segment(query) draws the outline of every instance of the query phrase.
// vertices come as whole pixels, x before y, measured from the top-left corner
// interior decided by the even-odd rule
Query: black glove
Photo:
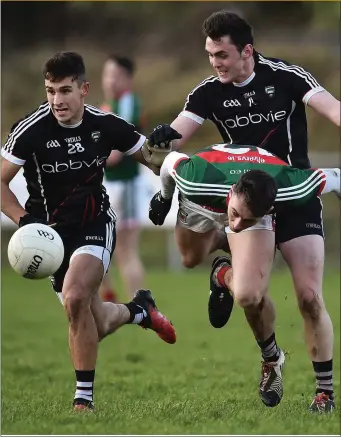
[[[165,219],[171,207],[172,202],[172,198],[170,199],[166,199],[162,197],[161,192],[160,190],[159,192],[154,195],[150,202],[149,209],[149,218],[153,223],[155,225],[159,225],[159,226],[163,225]]]
[[[33,215],[28,213],[20,218],[19,223],[19,227],[34,223],[39,223],[43,224],[48,225],[48,222],[44,219],[36,217]]]
[[[156,127],[148,137],[148,146],[156,146],[160,148],[167,149],[170,147],[170,142],[173,140],[182,138],[182,135],[172,128],[170,125],[164,124],[165,125],[160,125]]]

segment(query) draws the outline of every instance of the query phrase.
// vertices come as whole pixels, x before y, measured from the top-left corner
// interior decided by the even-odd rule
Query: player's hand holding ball
[[[159,225],[159,226],[163,225],[165,219],[171,207],[172,202],[172,198],[170,199],[165,199],[162,195],[160,190],[153,197],[150,202],[149,211],[149,218],[153,223],[155,225]]]

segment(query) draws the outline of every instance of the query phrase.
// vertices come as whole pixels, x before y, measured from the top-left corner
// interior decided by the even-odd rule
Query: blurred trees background
[[[3,134],[7,132],[12,122],[24,112],[32,109],[44,99],[41,72],[44,61],[58,50],[77,50],[84,56],[92,88],[89,98],[90,103],[97,104],[101,101],[100,78],[102,62],[108,52],[112,51],[126,53],[137,59],[138,69],[135,86],[143,97],[149,129],[159,122],[170,121],[181,109],[188,92],[199,82],[212,72],[203,49],[204,42],[200,27],[203,21],[212,12],[226,7],[239,13],[251,22],[254,30],[256,48],[266,55],[280,57],[301,65],[311,71],[324,87],[339,96],[339,33],[340,3],[336,2],[111,2],[22,2],[1,2],[2,22],[2,84]],[[310,147],[314,149],[325,143],[326,135],[332,140],[322,149],[336,149],[338,145],[335,129],[317,118],[309,126],[314,128]],[[217,135],[214,129],[206,127],[203,141],[216,141]],[[193,142],[188,147],[196,147]]]
[[[177,2],[23,2],[1,2],[2,55],[2,140],[4,140],[13,122],[39,105],[45,98],[41,71],[45,61],[58,50],[71,50],[80,52],[84,57],[91,86],[88,102],[97,106],[102,100],[100,84],[102,63],[109,52],[126,53],[137,60],[136,89],[142,97],[147,119],[147,133],[157,124],[172,121],[181,110],[187,95],[199,82],[212,73],[204,48],[204,39],[201,32],[202,21],[211,13],[225,7],[244,16],[254,28],[255,48],[267,56],[279,57],[302,66],[311,72],[323,86],[336,96],[340,98],[340,45],[339,36],[340,6],[339,2]],[[324,154],[333,150],[332,162],[325,161],[324,166],[336,165],[340,145],[339,130],[308,109],[310,150]],[[208,122],[188,144],[187,150],[192,150],[220,140],[218,133]],[[335,239],[335,232],[339,232],[339,220],[334,221],[340,207],[335,205],[325,208],[325,220],[333,230],[326,235],[330,245],[339,251],[339,237]]]

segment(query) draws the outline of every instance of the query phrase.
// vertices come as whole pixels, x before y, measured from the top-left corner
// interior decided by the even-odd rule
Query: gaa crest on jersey
[[[91,136],[94,142],[97,143],[99,140],[101,135],[100,131],[95,131],[91,133]]]
[[[46,147],[49,148],[61,147],[60,144],[57,140],[51,140],[46,143]]]
[[[266,86],[265,89],[266,94],[270,97],[273,97],[275,93],[275,88],[272,84],[271,86]]]

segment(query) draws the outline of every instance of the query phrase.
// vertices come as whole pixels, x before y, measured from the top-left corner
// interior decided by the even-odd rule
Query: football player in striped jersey
[[[340,101],[332,95],[305,69],[284,60],[264,56],[255,49],[252,28],[245,20],[235,13],[223,9],[210,15],[204,22],[202,28],[205,39],[205,49],[215,74],[200,82],[188,95],[183,109],[177,118],[170,125],[159,125],[149,137],[150,143],[159,146],[166,145],[172,140],[173,150],[182,147],[194,134],[207,119],[214,123],[224,142],[232,144],[246,144],[262,147],[296,168],[303,169],[311,167],[308,155],[308,133],[305,109],[306,105],[340,128]],[[276,214],[276,241],[283,257],[291,272],[299,309],[304,321],[304,333],[307,347],[316,379],[316,394],[310,408],[316,412],[326,412],[334,409],[332,376],[333,368],[333,326],[323,299],[324,243],[322,205],[319,197],[314,197],[293,214],[285,210]],[[176,236],[189,248],[196,244],[197,236],[192,241],[188,235],[180,235],[182,231],[179,227]],[[272,340],[261,335],[258,339],[262,350]],[[266,251],[261,238],[258,245]],[[271,245],[267,256],[271,257]],[[247,319],[252,327],[254,321]],[[256,249],[254,257],[259,257]]]
[[[108,197],[102,184],[105,163],[112,150],[116,149],[158,172],[153,161],[153,155],[145,145],[145,137],[135,130],[134,126],[111,112],[105,112],[83,102],[89,88],[82,56],[73,52],[60,52],[45,63],[44,72],[47,101],[29,115],[15,123],[1,151],[1,209],[15,224],[22,226],[36,222],[55,226],[63,241],[65,253],[63,263],[51,279],[53,287],[64,306],[69,323],[69,345],[77,382],[73,405],[76,410],[93,408],[93,386],[99,341],[125,324],[136,324],[146,329],[153,329],[160,338],[169,343],[174,343],[176,338],[173,326],[158,310],[149,290],[137,290],[131,302],[125,304],[103,303],[98,294],[98,289],[107,270],[115,247],[115,213],[110,206]],[[22,166],[30,198],[23,209],[8,185]]]
[[[182,244],[181,238],[177,240],[183,263],[187,267],[194,267],[209,253],[221,247],[214,245],[226,231],[230,252],[232,256],[232,269],[230,259],[224,256],[216,258],[213,263],[210,280],[211,293],[209,309],[209,316],[212,325],[217,328],[223,327],[229,319],[235,301],[242,307],[248,320],[252,319],[254,332],[262,351],[264,362],[259,392],[262,400],[267,406],[275,406],[280,402],[283,393],[282,384],[282,369],[285,359],[284,354],[277,346],[274,334],[274,308],[267,291],[275,247],[275,236],[274,213],[285,210],[293,215],[297,209],[307,204],[313,198],[333,191],[340,197],[340,169],[300,169],[294,168],[264,149],[255,146],[222,144],[216,144],[200,151],[190,157],[182,153],[173,151],[166,157],[161,169],[162,189],[151,199],[149,217],[155,225],[162,225],[170,208],[175,187],[179,190],[179,206],[177,226],[182,228],[182,234],[197,241],[188,254],[187,246]],[[264,345],[257,339],[261,336],[271,339]]]

